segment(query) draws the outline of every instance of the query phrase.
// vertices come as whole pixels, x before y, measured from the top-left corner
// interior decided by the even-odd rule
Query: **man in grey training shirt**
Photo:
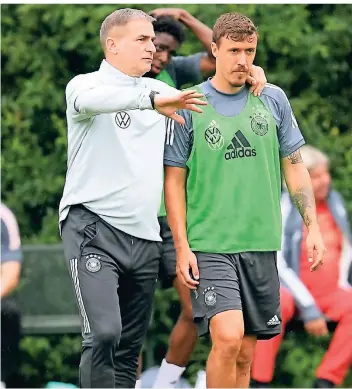
[[[165,192],[167,215],[175,242],[177,258],[177,275],[186,286],[194,290],[191,294],[193,317],[200,336],[210,332],[212,346],[207,362],[206,377],[207,387],[230,387],[245,388],[249,386],[250,370],[256,339],[268,339],[280,333],[279,283],[276,265],[276,252],[281,248],[281,222],[280,201],[281,179],[280,161],[291,195],[309,230],[309,258],[313,261],[313,250],[316,260],[310,267],[312,271],[322,264],[325,249],[317,224],[314,200],[309,175],[300,157],[299,148],[304,142],[286,95],[279,87],[267,84],[259,98],[250,94],[245,81],[255,56],[258,37],[256,28],[251,20],[237,12],[220,15],[214,26],[212,48],[216,63],[216,74],[212,79],[195,87],[209,101],[202,115],[190,115],[186,112],[179,112],[185,119],[185,126],[176,126],[174,140],[165,146]]]
[[[215,59],[211,52],[212,30],[185,10],[180,8],[159,8],[149,13],[158,19],[153,23],[156,38],[154,42],[156,49],[151,69],[145,76],[158,79],[172,86],[181,87],[187,83],[196,84],[215,72]],[[178,386],[179,379],[185,370],[198,339],[196,328],[193,321],[191,302],[189,291],[176,276],[176,253],[170,228],[167,221],[165,206],[163,201],[158,215],[162,240],[162,251],[160,264],[159,279],[163,287],[167,288],[173,286],[179,295],[181,306],[181,311],[178,319],[169,337],[169,346],[153,384],[153,388],[165,388]],[[180,56],[176,54],[185,37],[183,29],[183,25],[189,28],[203,45],[206,52],[200,52],[187,56]],[[246,79],[247,84],[251,85],[249,91],[259,96],[266,82],[264,71],[261,67],[253,65]],[[169,131],[166,138],[166,143],[172,142],[172,132]]]
[[[66,87],[68,134],[68,166],[64,191],[60,206],[60,230],[82,321],[83,346],[80,367],[80,387],[134,387],[135,383],[138,356],[149,322],[160,257],[160,237],[157,216],[161,198],[163,175],[163,155],[166,126],[173,120],[183,123],[183,119],[175,113],[179,109],[188,109],[198,112],[202,111],[194,104],[205,105],[199,98],[202,94],[192,92],[180,92],[157,80],[142,78],[143,73],[149,72],[155,48],[154,43],[153,18],[138,10],[121,9],[108,16],[101,26],[100,36],[106,58],[97,72],[76,76]]]

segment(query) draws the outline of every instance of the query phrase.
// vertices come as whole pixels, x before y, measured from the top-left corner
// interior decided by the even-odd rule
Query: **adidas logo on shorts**
[[[267,323],[268,326],[275,326],[280,324],[280,320],[279,319],[276,314],[275,316],[270,319]]]

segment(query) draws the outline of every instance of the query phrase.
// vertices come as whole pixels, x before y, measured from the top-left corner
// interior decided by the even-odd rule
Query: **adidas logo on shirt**
[[[280,324],[280,320],[279,319],[276,314],[275,316],[270,319],[267,323],[268,326],[275,326]]]
[[[232,138],[231,142],[227,148],[228,152],[225,153],[225,159],[227,160],[239,158],[254,157],[256,156],[256,149],[252,147],[247,139],[241,131],[240,130],[236,132],[234,137]]]

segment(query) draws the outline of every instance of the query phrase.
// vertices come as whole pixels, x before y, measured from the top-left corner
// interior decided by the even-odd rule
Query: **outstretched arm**
[[[156,110],[161,114],[181,123],[183,123],[183,118],[176,114],[177,109],[185,109],[201,113],[202,111],[197,105],[206,105],[206,102],[198,99],[204,96],[194,91],[186,91],[180,92],[173,88],[174,93],[168,93],[155,91],[145,88],[121,87],[90,84],[84,83],[85,79],[78,76],[69,82],[66,89],[66,94],[67,106],[71,111],[75,120],[83,120],[99,114],[114,113],[123,110],[146,109]]]

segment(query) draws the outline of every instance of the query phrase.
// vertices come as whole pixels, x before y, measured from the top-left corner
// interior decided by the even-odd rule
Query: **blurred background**
[[[77,74],[95,71],[104,57],[99,40],[100,25],[106,16],[117,8],[126,7],[138,8],[147,12],[160,7],[181,7],[211,28],[219,14],[231,11],[238,11],[250,17],[259,28],[260,39],[255,63],[264,69],[269,82],[280,86],[288,96],[300,127],[307,142],[329,155],[334,188],[344,197],[350,220],[352,215],[352,118],[351,110],[352,94],[352,6],[343,4],[305,5],[258,4],[254,5],[187,4],[59,5],[1,5],[2,107],[1,197],[4,203],[10,208],[17,219],[20,231],[24,258],[20,282],[14,292],[21,316],[22,333],[17,371],[12,375],[8,385],[15,387],[45,387],[51,380],[77,385],[80,350],[80,331],[76,305],[64,259],[58,231],[58,207],[64,183],[66,168],[66,149],[65,86]],[[310,387],[317,367],[329,343],[330,336],[322,339],[309,337],[303,330],[288,331],[279,353],[273,387]],[[164,290],[158,289],[155,300],[155,308],[144,350],[144,370],[160,363],[166,352],[169,333],[179,314],[178,298],[174,289]],[[194,385],[197,372],[204,368],[209,348],[209,340],[201,339],[184,376]],[[187,56],[205,50],[190,29],[185,28],[186,39],[177,55]],[[352,377],[350,372],[342,387],[352,387]]]

